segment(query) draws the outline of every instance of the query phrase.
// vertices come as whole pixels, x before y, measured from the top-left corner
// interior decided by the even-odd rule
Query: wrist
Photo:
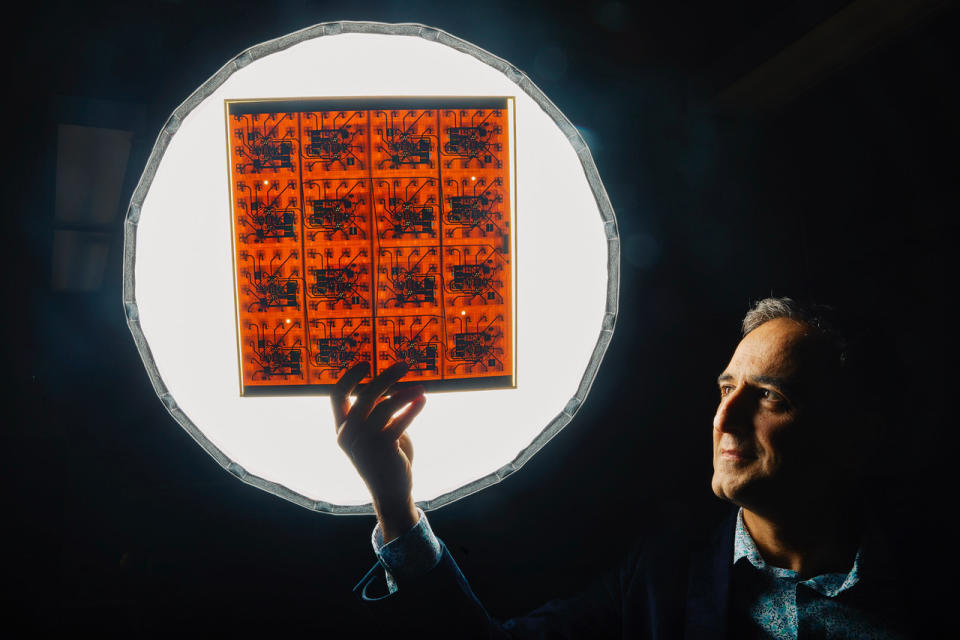
[[[414,527],[419,520],[419,514],[411,496],[411,498],[401,503],[395,504],[385,504],[374,501],[374,506],[383,537],[384,544],[388,543],[402,535]]]

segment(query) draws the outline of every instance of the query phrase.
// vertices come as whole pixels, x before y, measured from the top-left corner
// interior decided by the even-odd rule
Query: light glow
[[[512,96],[515,100],[517,189],[510,191],[516,213],[517,385],[515,389],[428,394],[426,406],[409,431],[416,448],[413,492],[416,500],[430,509],[473,491],[506,475],[526,460],[511,465],[525,449],[541,447],[547,425],[577,410],[593,378],[583,372],[598,363],[595,351],[608,342],[616,309],[608,291],[608,273],[619,273],[608,262],[608,240],[616,241],[615,222],[604,223],[597,200],[606,196],[588,181],[585,166],[594,167],[584,146],[578,151],[554,119],[511,78],[473,56],[425,37],[371,33],[345,33],[312,38],[244,63],[181,119],[162,155],[139,207],[132,283],[124,286],[129,318],[143,333],[162,386],[161,393],[177,419],[195,425],[198,440],[222,463],[242,477],[255,476],[279,487],[268,489],[303,505],[326,511],[370,513],[368,490],[338,446],[327,397],[240,397],[237,381],[237,343],[227,167],[223,160],[226,143],[224,100],[350,96]]]

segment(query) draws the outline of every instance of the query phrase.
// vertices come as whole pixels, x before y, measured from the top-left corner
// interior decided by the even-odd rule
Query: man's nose
[[[722,433],[727,432],[737,435],[747,432],[751,427],[751,415],[749,403],[749,394],[742,388],[737,388],[722,398],[715,415],[713,425],[716,430]]]

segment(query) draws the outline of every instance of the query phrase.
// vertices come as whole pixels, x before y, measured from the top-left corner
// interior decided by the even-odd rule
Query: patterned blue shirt
[[[798,572],[768,565],[761,556],[754,541],[745,525],[742,507],[737,516],[734,543],[735,590],[732,604],[734,615],[743,620],[749,619],[752,637],[782,640],[799,640],[804,638],[861,639],[869,638],[882,639],[904,637],[884,627],[879,617],[847,602],[841,596],[860,582],[863,548],[858,549],[851,569],[846,573],[827,573],[803,580]]]
[[[398,583],[425,574],[439,563],[442,553],[439,541],[432,530],[423,511],[418,506],[419,519],[413,528],[385,545],[379,521],[375,527],[371,539],[372,545],[379,562],[385,570],[385,578],[390,595],[398,590]]]

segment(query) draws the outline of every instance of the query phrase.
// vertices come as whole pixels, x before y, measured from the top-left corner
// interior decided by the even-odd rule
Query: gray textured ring
[[[304,41],[325,36],[352,33],[412,36],[439,43],[477,59],[502,73],[540,106],[564,134],[577,154],[601,215],[608,247],[606,305],[601,330],[577,391],[564,408],[543,430],[538,436],[509,463],[492,473],[457,489],[419,504],[425,510],[435,509],[496,483],[517,470],[565,426],[569,423],[586,398],[613,334],[617,315],[619,287],[619,236],[615,215],[588,147],[578,131],[563,114],[523,72],[499,57],[441,30],[418,24],[397,24],[343,21],[318,24],[250,48],[229,61],[175,109],[161,130],[128,207],[124,229],[123,281],[123,305],[128,325],[156,393],[173,418],[224,468],[245,482],[309,509],[334,514],[373,514],[372,505],[337,505],[309,498],[282,485],[251,474],[230,459],[208,439],[177,404],[160,375],[150,348],[141,328],[136,296],[135,268],[137,233],[141,210],[167,146],[186,116],[235,72],[258,59],[283,50]]]

